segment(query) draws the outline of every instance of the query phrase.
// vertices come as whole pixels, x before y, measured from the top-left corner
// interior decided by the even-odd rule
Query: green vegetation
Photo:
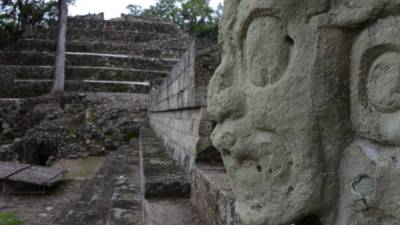
[[[40,26],[46,26],[49,22],[57,20],[58,16],[58,0],[2,0],[0,3],[0,46],[4,44],[10,40],[17,38],[24,32],[30,29]],[[73,4],[74,0],[70,0],[69,3]]]
[[[0,225],[21,225],[22,223],[22,222],[18,217],[15,212],[0,212]]]
[[[138,5],[133,5],[131,4],[127,6],[127,9],[129,13],[129,15],[137,16],[141,16],[143,12],[143,11],[142,7]]]
[[[172,21],[178,25],[182,29],[196,37],[216,39],[218,35],[218,27],[223,8],[220,4],[216,10],[212,9],[209,4],[209,0],[159,0],[156,4],[148,9],[142,10],[141,6],[133,5],[129,5],[127,8],[130,15],[141,16],[152,16],[164,18]]]

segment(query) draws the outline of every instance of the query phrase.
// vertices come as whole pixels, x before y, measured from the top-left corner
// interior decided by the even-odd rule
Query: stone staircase
[[[130,144],[122,146],[116,151],[109,154],[106,158],[104,163],[90,182],[84,186],[81,196],[77,202],[73,202],[50,224],[59,225],[95,224],[102,225],[203,225],[208,224],[199,214],[196,208],[191,203],[191,188],[190,177],[174,161],[165,151],[153,132],[148,126],[140,128],[140,137],[131,139]]]
[[[56,225],[78,225],[82,224],[105,225],[138,225],[143,224],[143,199],[140,187],[140,173],[139,150],[139,140],[135,138],[131,140],[130,145],[122,146],[116,151],[109,154],[102,166],[91,181],[83,189],[80,199],[76,202],[74,202],[67,206],[62,214],[57,217],[51,224]]]
[[[226,211],[230,209],[224,205],[219,208],[216,199],[225,204],[225,196],[219,197],[221,192],[227,189],[225,183],[215,188],[197,171],[192,174],[182,168],[169,154],[164,145],[149,126],[145,125],[140,130],[140,137],[133,138],[129,145],[122,145],[115,151],[107,155],[104,163],[92,180],[82,187],[82,194],[77,202],[71,202],[65,209],[51,224],[58,225],[76,225],[80,224],[129,225],[191,225],[224,224],[211,221],[218,216],[225,218]],[[135,18],[107,21],[102,19],[70,18],[68,23],[66,65],[66,76],[65,91],[70,92],[80,92],[87,93],[94,92],[114,95],[118,93],[141,93],[146,94],[160,84],[179,60],[189,64],[193,55],[185,53],[192,41],[188,36],[180,31],[173,24],[157,20]],[[53,84],[56,39],[57,39],[56,25],[26,33],[19,41],[0,50],[0,100],[17,102],[19,98],[38,96],[50,92]],[[193,87],[183,75],[177,82]],[[188,67],[181,66],[183,71],[190,73]],[[207,168],[210,172],[216,170]]]
[[[159,139],[155,135],[151,128],[146,127],[142,127],[140,133],[140,145],[142,169],[142,191],[144,194],[144,219],[146,225],[204,225],[208,224],[192,204],[191,199],[191,189],[190,176],[180,167],[176,163],[171,156],[168,155]]]
[[[191,41],[189,37],[171,23],[158,20],[133,17],[125,20],[116,20],[110,21],[102,19],[93,19],[73,17],[68,20],[67,43],[66,78],[65,91],[73,92],[148,93],[153,85],[158,85],[185,51]],[[37,29],[26,33],[20,40],[7,46],[0,51],[0,79],[3,83],[0,88],[0,97],[15,98],[38,96],[50,92],[53,83],[55,54],[57,35],[57,25],[53,24],[46,28]]]
[[[177,197],[184,198],[190,198],[190,179],[180,167],[172,159],[165,150],[161,143],[150,128],[142,127],[140,134],[140,144],[142,156],[144,183],[145,198],[148,199]]]
[[[74,52],[97,52],[116,54],[140,55],[144,56],[149,55],[158,56],[169,58],[179,58],[185,51],[187,47],[184,43],[188,44],[188,36],[182,33],[176,26],[171,23],[153,19],[137,18],[133,17],[126,21],[105,20],[74,18],[69,18],[68,22],[67,39],[67,50]],[[32,49],[40,51],[47,51],[54,52],[56,47],[57,33],[56,24],[48,28],[38,29],[24,35],[22,39],[12,45],[11,49]]]

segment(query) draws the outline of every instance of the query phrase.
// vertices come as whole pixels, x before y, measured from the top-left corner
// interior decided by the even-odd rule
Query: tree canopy
[[[48,22],[56,20],[58,16],[59,0],[2,0],[0,3],[0,45],[9,40],[18,36],[24,32],[28,29],[33,28],[39,26],[45,26]],[[70,4],[74,2],[74,0],[68,0]]]
[[[220,17],[222,13],[222,7],[221,3],[215,11],[209,4],[209,0],[159,0],[156,4],[147,9],[142,10],[140,6],[134,5],[130,5],[127,7],[129,14],[137,16],[152,16],[164,18],[172,21],[177,24],[180,28],[197,37],[206,38],[216,38],[218,35],[218,26]]]

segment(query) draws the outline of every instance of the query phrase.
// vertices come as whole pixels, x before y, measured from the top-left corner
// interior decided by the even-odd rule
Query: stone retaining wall
[[[198,108],[194,109],[190,109],[177,111],[153,112],[150,115],[150,123],[156,132],[157,136],[162,139],[167,151],[184,167],[189,171],[192,167],[198,153],[208,148],[211,144],[209,137],[208,121],[206,120],[204,108]],[[200,133],[202,126],[204,134]]]
[[[193,203],[204,217],[205,217],[208,225],[241,225],[237,220],[235,206],[235,199],[233,195],[231,186],[228,180],[224,166],[213,166],[201,164],[198,164],[192,174],[192,199]]]
[[[192,168],[197,155],[211,147],[211,143],[209,138],[212,128],[212,122],[208,120],[206,109],[207,103],[207,89],[208,83],[218,63],[219,53],[218,48],[214,48],[200,51],[196,48],[199,44],[194,42],[185,54],[172,70],[170,74],[165,80],[162,85],[151,93],[151,105],[149,109],[149,117],[150,123],[157,135],[161,138],[168,150],[180,164],[190,171]]]
[[[148,117],[150,123],[155,133],[161,140],[165,148],[181,166],[185,168],[191,177],[191,198],[193,204],[210,225],[239,225],[236,219],[235,201],[220,154],[211,144],[210,135],[215,124],[207,118],[207,91],[208,83],[219,62],[219,52],[217,48],[200,51],[196,48],[199,44],[194,43],[173,69],[162,85],[152,92]]]

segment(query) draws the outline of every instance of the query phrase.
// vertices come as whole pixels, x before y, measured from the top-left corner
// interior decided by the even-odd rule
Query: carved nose
[[[218,68],[210,82],[208,93],[208,111],[211,119],[218,122],[222,122],[226,119],[230,118],[233,119],[238,118],[244,115],[246,111],[246,99],[244,93],[235,86],[233,80],[233,73],[227,68],[225,63],[223,62]]]

